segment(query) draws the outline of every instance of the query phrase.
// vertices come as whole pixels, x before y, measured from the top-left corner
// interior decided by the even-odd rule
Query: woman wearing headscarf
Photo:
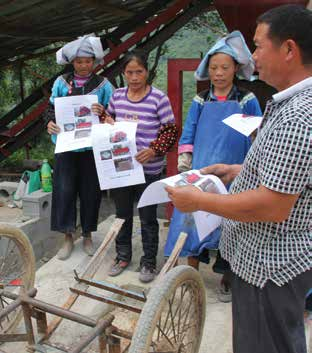
[[[236,164],[242,163],[251,145],[251,139],[241,134],[222,122],[226,118],[235,113],[240,113],[257,116],[262,115],[258,101],[254,94],[244,89],[238,87],[235,83],[235,74],[249,80],[254,70],[253,59],[243,37],[239,31],[235,31],[220,40],[208,51],[195,73],[195,79],[200,80],[210,80],[210,88],[196,95],[193,100],[185,122],[178,150],[178,170],[182,172],[192,169],[197,169],[217,163]],[[200,241],[195,226],[193,216],[189,214],[183,214],[175,208],[173,215],[165,248],[165,255],[169,256],[181,231],[187,232],[188,236],[180,256],[188,256],[188,263],[192,266],[198,268],[200,261],[209,262],[209,249],[217,249],[221,233],[219,228]],[[229,266],[227,262],[221,258],[218,251],[217,260],[213,268],[215,272],[224,274],[220,288],[220,300],[225,301],[231,300],[229,283],[228,278]]]
[[[76,222],[77,212],[76,203],[79,196],[80,214],[83,242],[83,249],[88,255],[92,255],[94,251],[90,233],[97,230],[98,215],[101,199],[101,194],[92,149],[85,148],[73,151],[55,154],[55,160],[53,178],[52,209],[51,214],[51,230],[60,232],[65,234],[64,244],[56,256],[61,260],[67,259],[71,254],[74,245],[73,234],[76,230]],[[56,53],[57,64],[72,64],[74,71],[59,76],[54,83],[46,116],[48,133],[52,135],[52,142],[56,142],[57,134],[60,130],[55,122],[54,105],[55,98],[68,96],[94,94],[98,95],[98,103],[92,105],[92,111],[100,117],[105,115],[105,110],[113,91],[112,85],[106,78],[93,73],[94,67],[103,62],[104,52],[99,38],[92,36],[85,36],[67,44]]]

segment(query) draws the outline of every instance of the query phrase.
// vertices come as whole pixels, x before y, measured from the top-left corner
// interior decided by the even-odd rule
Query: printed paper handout
[[[260,116],[256,116],[241,114],[233,114],[223,120],[224,123],[239,132],[246,136],[248,136],[255,130],[259,127],[263,119],[264,118]]]
[[[98,102],[98,98],[97,95],[80,95],[76,96],[59,97],[55,98],[55,110],[56,124],[60,127],[61,131],[57,136],[55,153],[65,152],[87,147],[91,147],[91,127],[95,124],[99,124],[99,117],[91,112],[91,105]]]
[[[167,191],[165,189],[166,186],[180,186],[191,185],[195,186],[204,192],[227,194],[227,190],[221,180],[217,177],[213,175],[203,175],[197,170],[190,170],[190,171],[157,181],[151,184],[146,188],[141,197],[138,204],[138,208],[154,204],[164,203],[170,201]],[[192,212],[193,214],[200,241],[203,239],[221,224],[222,217],[203,211]]]
[[[138,184],[145,183],[145,179],[142,165],[136,161],[134,157],[137,153],[136,142],[136,135],[137,123],[133,122],[117,122],[114,125],[106,124],[93,125],[91,135],[94,157],[101,190],[110,189]]]

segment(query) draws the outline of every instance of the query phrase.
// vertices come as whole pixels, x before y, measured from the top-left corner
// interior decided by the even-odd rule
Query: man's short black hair
[[[294,40],[300,49],[303,65],[312,65],[312,12],[304,7],[299,5],[283,5],[272,9],[259,16],[257,20],[258,24],[264,23],[269,25],[269,36],[275,43],[279,44],[288,39]]]

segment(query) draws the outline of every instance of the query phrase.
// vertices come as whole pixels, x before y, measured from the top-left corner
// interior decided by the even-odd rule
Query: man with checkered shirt
[[[203,169],[202,173],[218,175],[226,184],[233,181],[229,195],[221,195],[205,193],[192,186],[178,187],[167,187],[168,194],[176,207],[183,212],[202,210],[224,216],[223,229],[220,246],[221,254],[231,265],[232,275],[233,353],[306,353],[303,315],[306,295],[312,284],[311,180],[312,52],[312,12],[298,5],[285,5],[270,10],[259,17],[254,38],[256,49],[253,55],[260,79],[276,88],[278,92],[267,105],[259,132],[242,165],[231,165],[217,164]]]

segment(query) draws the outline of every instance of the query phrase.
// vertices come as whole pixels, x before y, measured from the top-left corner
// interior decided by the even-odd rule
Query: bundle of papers
[[[226,188],[220,179],[213,175],[203,175],[197,170],[190,170],[190,171],[157,181],[151,184],[146,188],[141,197],[138,204],[138,208],[154,204],[164,203],[170,201],[167,191],[165,189],[166,186],[181,186],[192,185],[198,188],[204,192],[223,194],[227,194]],[[195,211],[193,214],[200,241],[221,225],[222,217],[203,211]]]

